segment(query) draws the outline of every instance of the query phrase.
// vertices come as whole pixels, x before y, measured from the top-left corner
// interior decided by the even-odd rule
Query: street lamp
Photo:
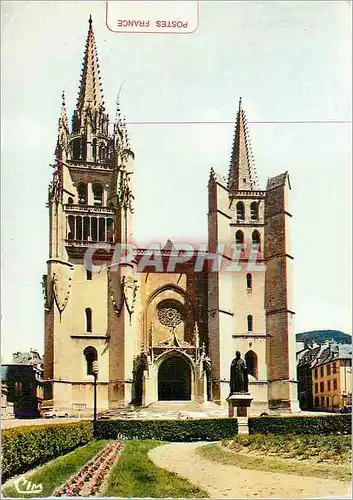
[[[93,421],[95,425],[97,418],[97,379],[99,370],[98,361],[93,361],[92,366],[92,373],[94,377],[94,408]]]

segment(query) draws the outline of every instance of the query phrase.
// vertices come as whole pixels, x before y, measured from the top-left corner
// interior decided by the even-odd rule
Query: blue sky
[[[92,13],[107,109],[114,118],[116,92],[124,81],[121,100],[129,122],[174,121],[235,122],[240,94],[247,114],[257,171],[263,188],[268,177],[289,170],[292,184],[293,231],[291,241],[295,260],[294,293],[297,331],[332,328],[351,333],[351,124],[333,121],[351,121],[351,8],[349,2],[200,2],[199,30],[189,35],[152,35],[111,33],[105,25],[105,2],[11,2],[2,2],[2,337],[3,359],[10,360],[12,352],[34,348],[43,351],[43,301],[40,282],[48,256],[48,213],[45,205],[55,145],[62,90],[65,90],[70,116],[75,105],[89,17]],[[136,237],[139,242],[164,241],[168,238],[205,242],[207,235],[207,185],[210,166],[227,175],[234,125],[217,123],[192,125],[129,125],[132,147],[136,153],[135,170],[136,206],[135,215]],[[294,121],[332,121],[328,123],[283,123]],[[278,120],[278,124],[252,123]]]

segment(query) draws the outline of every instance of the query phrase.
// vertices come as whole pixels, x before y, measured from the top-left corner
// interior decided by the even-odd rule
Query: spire
[[[229,172],[228,183],[228,188],[230,192],[236,192],[240,190],[259,190],[256,172],[253,162],[253,156],[250,141],[245,112],[242,107],[242,100],[240,96],[234,139]]]
[[[92,18],[90,15],[89,22],[89,26],[82,69],[80,87],[77,104],[77,109],[81,111],[90,106],[94,109],[98,109],[104,105],[102,87],[100,81],[101,80],[96,46],[92,24]]]

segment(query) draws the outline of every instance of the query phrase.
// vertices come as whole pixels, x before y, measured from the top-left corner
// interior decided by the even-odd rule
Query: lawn
[[[221,446],[217,444],[202,446],[196,450],[203,458],[227,465],[233,465],[243,469],[252,469],[314,477],[333,479],[347,481],[351,480],[351,468],[350,464],[351,444],[350,436],[335,436],[281,435],[251,435],[249,436],[237,436],[233,441],[224,441]]]
[[[162,498],[203,498],[208,497],[208,494],[192,484],[187,480],[154,465],[152,461],[148,459],[148,453],[151,449],[165,443],[149,440],[133,440],[125,442],[124,448],[108,479],[107,485],[102,496],[117,497],[139,497]]]
[[[38,468],[23,475],[25,478],[36,484],[42,484],[43,490],[40,494],[36,493],[32,495],[28,493],[18,493],[13,483],[14,478],[10,479],[4,486],[2,490],[4,496],[8,497],[17,498],[46,497],[50,496],[54,490],[66,481],[69,477],[75,473],[88,461],[96,455],[99,451],[105,447],[108,442],[107,440],[102,440],[98,441],[94,441],[67,454],[57,458]]]

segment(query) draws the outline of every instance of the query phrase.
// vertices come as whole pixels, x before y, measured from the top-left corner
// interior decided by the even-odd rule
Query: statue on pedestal
[[[238,393],[248,393],[248,372],[246,364],[244,360],[240,356],[240,352],[236,350],[236,356],[233,360],[231,364],[230,375],[230,395]]]

